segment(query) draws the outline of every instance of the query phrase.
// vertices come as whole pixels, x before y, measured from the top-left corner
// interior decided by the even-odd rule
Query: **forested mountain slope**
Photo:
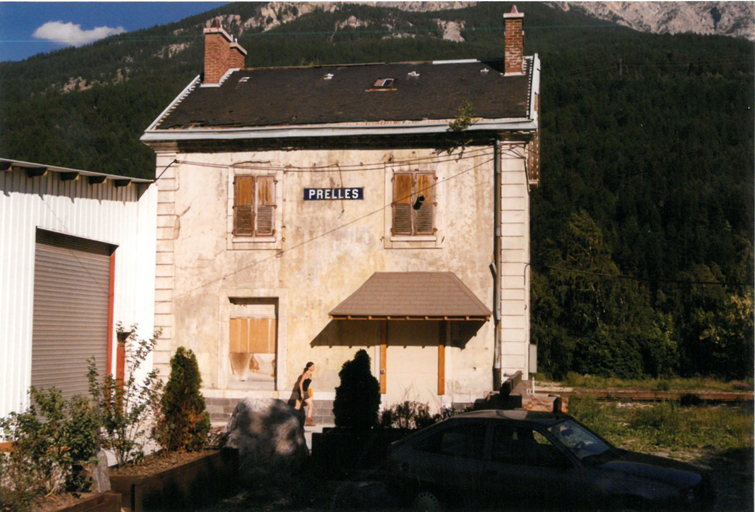
[[[642,34],[587,17],[577,12],[560,12],[542,4],[527,3],[519,6],[525,13],[525,54],[539,53],[542,64],[542,183],[532,194],[533,341],[538,343],[541,368],[557,375],[572,371],[633,376],[644,374],[713,374],[735,378],[752,375],[753,311],[753,42],[715,36]],[[9,158],[139,177],[154,176],[154,156],[138,139],[145,129],[202,68],[203,48],[202,28],[213,16],[222,16],[226,27],[248,51],[246,67],[501,57],[503,53],[502,15],[512,4],[483,2],[465,9],[415,13],[368,5],[342,4],[305,13],[278,11],[271,15],[266,4],[235,3],[181,22],[113,37],[86,47],[64,50],[18,62],[0,63],[0,155]],[[457,28],[463,42],[442,39],[451,23]]]

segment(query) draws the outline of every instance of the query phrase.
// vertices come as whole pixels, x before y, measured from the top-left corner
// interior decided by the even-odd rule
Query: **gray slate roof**
[[[446,317],[461,318],[472,317],[476,319],[489,317],[492,313],[453,272],[377,272],[372,275],[360,288],[329,313],[333,317],[406,317],[421,318],[426,317],[439,318]]]
[[[219,87],[197,86],[160,119],[155,127],[159,131],[175,129],[261,127],[347,123],[396,123],[410,121],[454,119],[463,105],[468,102],[472,107],[473,116],[485,119],[527,119],[530,112],[530,88],[533,71],[532,60],[527,57],[523,76],[503,76],[503,61],[453,61],[446,63],[427,62],[391,64],[375,64],[290,68],[262,68],[239,70],[230,74]],[[393,90],[371,90],[375,81],[382,78],[394,78]]]

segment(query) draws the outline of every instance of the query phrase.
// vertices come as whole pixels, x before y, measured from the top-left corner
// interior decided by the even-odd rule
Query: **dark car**
[[[542,510],[608,509],[631,510],[708,509],[716,499],[709,477],[690,465],[668,459],[626,451],[615,447],[568,415],[518,410],[483,410],[461,414],[422,430],[392,444],[389,451],[388,464],[391,487],[420,510],[437,510],[455,507],[471,510],[490,508],[506,510]]]

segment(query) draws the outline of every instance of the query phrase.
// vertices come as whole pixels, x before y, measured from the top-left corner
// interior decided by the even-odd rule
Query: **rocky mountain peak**
[[[566,11],[573,10],[640,31],[655,33],[689,33],[730,36],[755,41],[755,2],[628,2],[548,2],[549,7]]]

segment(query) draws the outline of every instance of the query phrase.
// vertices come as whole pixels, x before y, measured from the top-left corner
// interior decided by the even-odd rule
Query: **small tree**
[[[206,444],[208,434],[211,426],[209,415],[205,410],[205,400],[200,391],[202,381],[195,353],[180,346],[171,360],[171,372],[162,397],[160,409],[152,437],[165,449],[171,451],[192,451],[201,450]]]
[[[101,380],[93,357],[89,361],[89,372],[88,376],[90,396],[97,406],[102,427],[102,446],[113,451],[119,465],[133,460],[138,461],[144,458],[143,446],[146,441],[147,425],[152,418],[154,405],[162,391],[162,384],[155,369],[142,378],[138,374],[142,364],[153,350],[160,333],[156,331],[150,340],[137,340],[136,326],[132,326],[131,331],[125,340],[125,376],[106,375]],[[118,333],[124,333],[122,326],[118,325]]]
[[[341,385],[337,387],[333,410],[337,427],[370,428],[377,424],[378,418],[378,411],[380,404],[380,388],[377,379],[372,375],[370,370],[371,360],[366,351],[362,349],[356,352],[354,359],[345,363],[339,374]]]

